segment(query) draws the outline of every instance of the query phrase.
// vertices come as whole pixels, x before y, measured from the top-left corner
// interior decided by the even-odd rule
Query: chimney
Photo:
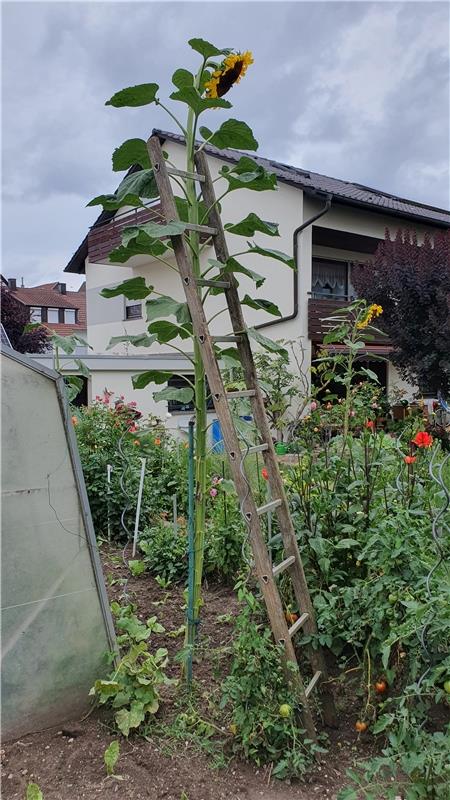
[[[57,284],[57,291],[62,294],[66,294],[67,290],[66,289],[66,283],[61,283],[61,282]]]
[[[8,278],[7,282],[8,284],[8,288],[14,291],[17,289],[17,282],[16,278]]]

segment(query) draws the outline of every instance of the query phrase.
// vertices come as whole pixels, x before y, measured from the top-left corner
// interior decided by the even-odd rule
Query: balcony
[[[150,221],[155,222],[162,222],[160,202],[150,208],[136,208],[124,213],[116,215],[115,217],[91,229],[88,235],[88,255],[90,263],[107,263],[111,252],[121,245],[121,238],[122,232],[127,226],[140,225]]]
[[[323,338],[331,329],[336,323],[328,321],[326,318],[334,315],[337,310],[344,308],[350,304],[349,298],[343,295],[341,299],[337,298],[316,297],[313,295],[308,302],[308,336],[311,341],[317,343],[322,342]],[[369,342],[368,349],[374,346],[386,348],[387,353],[391,349],[389,339],[374,332],[374,339]]]

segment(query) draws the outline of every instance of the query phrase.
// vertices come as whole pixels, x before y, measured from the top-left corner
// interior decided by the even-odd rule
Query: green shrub
[[[133,530],[141,468],[140,456],[147,458],[141,510],[141,527],[148,526],[161,512],[172,506],[172,496],[177,493],[178,505],[181,514],[186,508],[186,456],[184,447],[174,442],[154,418],[144,421],[134,403],[127,404],[121,399],[114,400],[106,392],[104,399],[98,398],[91,407],[78,410],[74,421],[80,455],[96,534],[105,537],[110,528],[112,539],[125,540],[127,536],[123,523],[129,531]],[[107,481],[107,464],[112,466],[110,487]]]

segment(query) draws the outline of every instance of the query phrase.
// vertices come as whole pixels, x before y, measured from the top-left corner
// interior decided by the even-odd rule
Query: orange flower
[[[140,446],[140,441],[137,439],[133,441],[133,444],[136,446]]]
[[[264,480],[268,480],[269,475],[267,470],[265,466],[261,471],[261,474]]]
[[[411,442],[420,448],[426,448],[431,447],[433,441],[433,437],[425,431],[419,431]]]
[[[75,427],[78,423],[78,418],[76,416],[72,416],[71,421],[72,419],[72,423]]]
[[[414,463],[416,460],[416,456],[406,455],[404,458],[405,463],[409,465]]]
[[[373,430],[375,426],[375,422],[372,420],[367,420],[365,423],[365,427],[368,429],[373,431]]]
[[[157,446],[161,445],[161,439],[159,438],[155,438],[154,443]]]

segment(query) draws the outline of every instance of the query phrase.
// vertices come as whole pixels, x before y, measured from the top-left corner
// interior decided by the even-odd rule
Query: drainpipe
[[[331,206],[333,196],[328,194],[324,208],[319,212],[296,228],[293,233],[293,257],[294,261],[293,290],[294,305],[293,312],[289,315],[277,318],[274,320],[256,325],[255,328],[259,329],[274,326],[291,320],[296,318],[298,314],[298,236],[309,226],[321,217],[327,213]]]

